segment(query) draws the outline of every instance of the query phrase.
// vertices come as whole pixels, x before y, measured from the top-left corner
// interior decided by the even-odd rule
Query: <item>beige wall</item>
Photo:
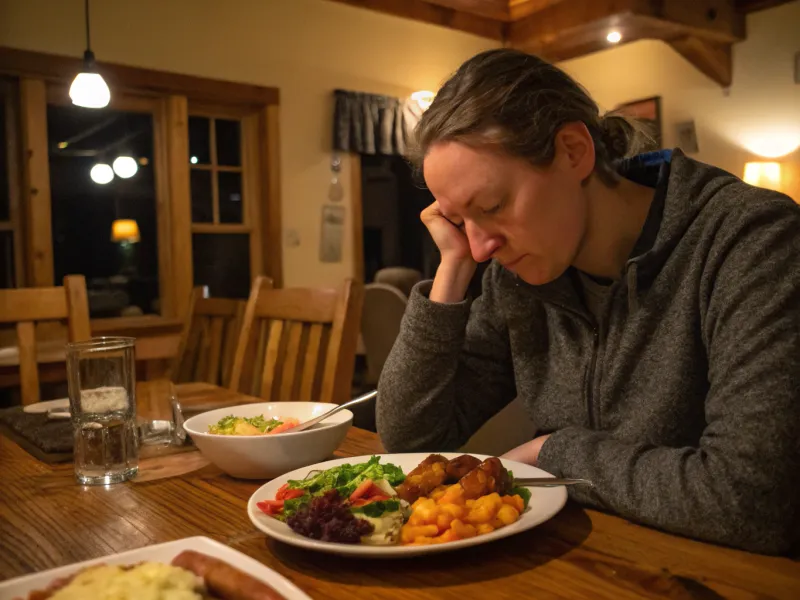
[[[726,91],[701,73],[663,42],[647,41],[633,43],[559,64],[584,85],[605,110],[624,102],[656,95],[662,96],[663,134],[665,145],[670,148],[678,143],[674,124],[694,119],[696,126],[700,149],[695,158],[721,167],[741,177],[745,161],[759,159],[756,153],[773,151],[787,156],[780,159],[796,170],[800,164],[800,86],[794,83],[793,66],[795,53],[800,52],[800,0],[779,7],[750,14],[747,19],[747,40],[734,46],[732,86]],[[792,195],[800,201],[800,188],[794,186]]]
[[[285,285],[308,285],[335,284],[352,272],[352,247],[347,236],[343,262],[323,265],[319,260],[320,207],[325,203],[330,179],[332,89],[340,88],[403,96],[419,89],[436,89],[442,80],[466,58],[493,45],[491,40],[322,0],[105,0],[92,2],[93,47],[99,60],[148,68],[278,87],[281,93],[283,225],[285,232],[296,231],[301,244],[295,248],[284,245]],[[83,51],[83,0],[0,0],[0,45],[80,57]],[[349,174],[345,169],[346,203],[350,205]]]

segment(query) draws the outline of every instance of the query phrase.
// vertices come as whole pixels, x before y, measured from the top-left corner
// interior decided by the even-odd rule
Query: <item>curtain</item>
[[[334,90],[335,102],[333,132],[333,146],[335,150],[365,154],[404,155],[414,129],[422,112],[417,103],[409,99],[404,101],[394,97],[341,90]]]

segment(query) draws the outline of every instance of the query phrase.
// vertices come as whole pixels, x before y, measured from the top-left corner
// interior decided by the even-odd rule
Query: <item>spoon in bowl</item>
[[[377,396],[377,391],[373,390],[354,399],[338,406],[326,412],[319,416],[304,422],[285,432],[288,433],[294,433],[303,431],[315,425],[328,418],[334,414],[340,411],[348,408],[371,400]]]

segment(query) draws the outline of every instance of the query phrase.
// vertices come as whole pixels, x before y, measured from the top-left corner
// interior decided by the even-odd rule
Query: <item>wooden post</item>
[[[191,227],[191,200],[189,162],[188,104],[186,96],[169,96],[166,101],[167,107],[167,161],[169,177],[170,214],[171,236],[171,260],[174,296],[173,300],[176,316],[181,317],[186,314],[193,284],[192,234]]]
[[[268,179],[261,184],[266,192],[265,202],[266,208],[262,213],[263,233],[265,237],[264,251],[266,254],[264,263],[266,272],[276,289],[282,287],[282,228],[281,183],[279,106],[276,104],[267,106],[263,111],[262,118],[262,125],[265,129],[261,137],[262,141],[263,166],[262,171]]]
[[[351,174],[350,176],[351,198],[352,236],[353,276],[355,280],[363,283],[365,279],[364,259],[363,222],[363,204],[362,181],[361,156],[356,153],[349,153]]]
[[[48,151],[46,83],[39,79],[23,78],[20,82],[20,104],[24,173],[23,195],[26,220],[26,230],[25,243],[28,269],[26,280],[29,287],[53,286],[54,280],[51,211],[51,198]]]

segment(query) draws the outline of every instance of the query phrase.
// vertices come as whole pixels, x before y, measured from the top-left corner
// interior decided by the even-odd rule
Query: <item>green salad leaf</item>
[[[392,464],[380,465],[380,457],[372,456],[367,462],[354,465],[346,464],[323,471],[313,472],[303,480],[292,480],[288,482],[290,489],[303,489],[314,495],[319,495],[331,489],[337,489],[340,495],[345,498],[349,497],[362,482],[368,479],[375,481],[384,479],[393,487],[400,484],[405,478],[402,469]]]
[[[523,510],[527,509],[531,497],[531,493],[529,489],[521,486],[513,486],[511,491],[509,495],[519,495],[523,499],[524,505]],[[513,483],[515,480],[513,473],[513,471],[509,470],[508,474]]]
[[[372,502],[363,506],[350,509],[355,514],[362,514],[367,517],[376,518],[380,517],[387,513],[396,512],[400,510],[400,504],[399,500],[393,499],[388,500]]]
[[[511,495],[518,495],[522,497],[524,504],[523,510],[527,509],[531,496],[531,491],[525,487],[518,486],[513,488],[512,487]]]

